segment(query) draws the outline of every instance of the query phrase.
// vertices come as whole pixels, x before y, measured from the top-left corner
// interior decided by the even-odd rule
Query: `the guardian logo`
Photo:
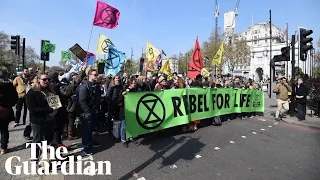
[[[98,161],[96,162],[89,160],[84,161],[80,155],[77,156],[77,161],[75,161],[75,156],[62,157],[62,154],[67,154],[68,152],[67,148],[63,147],[59,147],[55,150],[53,146],[48,146],[46,141],[42,141],[41,143],[26,143],[26,148],[31,147],[31,156],[30,160],[36,160],[36,148],[37,146],[42,149],[42,158],[38,161],[41,163],[41,167],[38,167],[38,163],[35,161],[28,161],[20,162],[21,158],[18,156],[13,156],[7,159],[5,163],[5,168],[7,172],[11,175],[19,175],[23,174],[28,175],[58,175],[57,171],[59,166],[62,174],[65,175],[91,175],[89,176],[98,175],[111,175],[111,163],[108,161]],[[12,161],[17,159],[19,163],[12,168]],[[48,160],[48,155],[50,156]]]

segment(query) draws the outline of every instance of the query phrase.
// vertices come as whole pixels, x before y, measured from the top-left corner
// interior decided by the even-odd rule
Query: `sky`
[[[50,40],[50,42],[56,44],[56,52],[50,55],[50,61],[46,64],[50,66],[57,65],[61,58],[61,51],[67,50],[77,42],[83,49],[87,50],[89,44],[89,51],[95,53],[96,46],[99,34],[104,34],[109,37],[118,49],[126,53],[130,59],[131,47],[133,50],[133,59],[140,58],[142,51],[142,47],[145,51],[147,40],[159,50],[163,49],[168,56],[185,52],[193,47],[197,36],[198,36],[200,44],[207,40],[215,26],[215,0],[158,0],[104,0],[102,1],[116,8],[120,11],[119,25],[114,29],[108,29],[95,26],[93,28],[92,24],[96,7],[97,0],[0,0],[0,30],[10,35],[14,35],[18,34],[26,38],[26,44],[35,48],[36,52],[40,55],[40,46],[41,40]],[[236,18],[236,32],[239,33],[243,31],[253,24],[269,21],[269,10],[272,9],[272,23],[280,28],[284,30],[286,22],[289,26],[289,38],[297,31],[298,27],[303,27],[314,30],[312,36],[315,43],[320,37],[320,25],[319,21],[320,13],[319,9],[320,5],[320,0],[241,0],[238,9],[239,14]],[[230,11],[234,11],[237,0],[218,0],[220,11],[220,15],[218,21],[219,26],[223,31],[223,13]],[[92,29],[91,40],[90,33]]]

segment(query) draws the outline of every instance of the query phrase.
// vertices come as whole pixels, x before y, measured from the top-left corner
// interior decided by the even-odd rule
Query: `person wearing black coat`
[[[136,92],[136,80],[132,79],[131,79],[127,81],[128,88],[124,91],[120,91],[120,95],[117,103],[120,109],[119,112],[119,120],[121,120],[120,133],[120,137],[122,142],[125,147],[128,147],[128,141],[126,139],[126,133],[125,116],[124,99],[127,92]]]
[[[46,97],[56,94],[53,90],[49,88],[50,78],[45,73],[39,73],[33,83],[32,88],[28,92],[26,96],[27,107],[29,111],[30,119],[33,135],[33,143],[40,143],[45,140],[46,140],[49,145],[53,139],[54,135],[55,127],[55,116],[59,108],[57,107],[50,107]],[[40,148],[37,146],[36,154],[38,159],[40,156]]]
[[[98,120],[100,111],[101,99],[101,89],[100,85],[97,84],[98,74],[97,70],[92,69],[88,71],[88,80],[86,80],[82,81],[79,87],[79,95],[78,100],[81,111],[80,118],[82,124],[81,131],[83,151],[84,155],[92,155],[91,148],[100,146],[100,144],[94,141],[92,136],[93,130]]]
[[[0,122],[1,142],[0,147],[1,145],[0,153],[3,154],[7,152],[7,148],[9,140],[9,136],[8,125],[11,121],[14,121],[14,113],[12,108],[16,103],[18,99],[18,95],[12,83],[7,79],[8,73],[6,69],[4,68],[0,68],[0,106],[1,110]]]
[[[114,76],[110,84],[107,92],[106,99],[108,103],[108,113],[106,119],[106,123],[109,136],[113,136],[112,131],[113,127],[112,122],[112,118],[114,118],[116,120],[120,120],[119,117],[119,113],[120,109],[118,105],[118,101],[120,96],[120,93],[123,87],[121,83],[120,78],[119,76]]]
[[[68,124],[68,114],[66,110],[66,108],[68,101],[68,97],[63,95],[60,90],[62,87],[67,86],[69,82],[67,82],[65,78],[60,81],[62,82],[59,81],[57,72],[53,72],[49,74],[49,78],[51,79],[51,83],[49,85],[50,89],[51,89],[59,96],[62,106],[58,111],[55,117],[56,117],[56,122],[54,140],[58,147],[66,147],[67,149],[67,146],[62,143],[62,137],[61,137],[64,133],[64,125],[67,124]]]
[[[301,76],[298,80],[298,84],[296,89],[296,93],[295,97],[297,105],[298,112],[297,117],[299,121],[305,120],[306,113],[306,109],[307,97],[309,93],[309,89],[308,88],[303,82],[303,78]]]

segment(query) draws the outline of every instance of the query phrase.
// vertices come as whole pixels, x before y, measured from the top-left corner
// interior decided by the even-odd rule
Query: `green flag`
[[[225,88],[217,89],[189,88],[191,89],[181,89],[167,90],[159,92],[139,92],[127,93],[125,96],[125,109],[126,131],[126,138],[157,131],[168,128],[189,123],[191,121],[205,119],[227,114],[247,112],[264,112],[264,94],[261,90],[223,89]]]
[[[68,61],[72,60],[72,56],[71,52],[67,51],[61,51],[61,61]]]
[[[54,53],[56,48],[56,44],[51,44],[50,42],[44,41],[44,43],[42,47],[42,52],[45,53],[49,52]]]

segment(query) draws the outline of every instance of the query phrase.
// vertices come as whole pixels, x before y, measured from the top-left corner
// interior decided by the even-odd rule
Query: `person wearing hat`
[[[158,82],[155,86],[155,89],[153,90],[158,91],[166,89],[167,83],[165,78],[163,77],[165,76],[161,76],[158,78]]]
[[[274,120],[279,121],[282,119],[278,117],[282,114],[288,111],[289,109],[289,99],[288,92],[292,92],[292,89],[287,82],[287,79],[284,77],[282,77],[281,83],[276,84],[272,92],[277,94],[277,102],[276,119]]]
[[[298,112],[297,117],[299,121],[305,120],[306,113],[306,109],[307,97],[309,93],[309,90],[307,86],[305,85],[304,80],[302,77],[299,77],[298,80],[298,84],[296,88],[295,98],[297,105]]]

